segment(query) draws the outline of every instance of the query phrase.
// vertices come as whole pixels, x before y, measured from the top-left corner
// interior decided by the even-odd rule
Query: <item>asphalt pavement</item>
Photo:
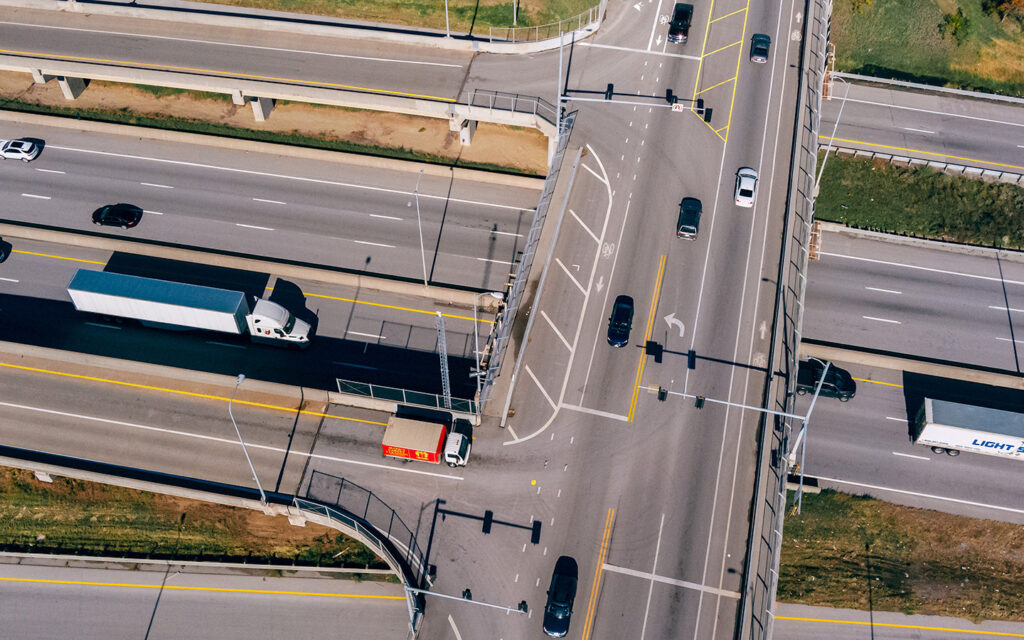
[[[958,640],[964,638],[1015,638],[1024,637],[1024,624],[1015,622],[1003,622],[985,621],[977,623],[957,618],[923,615],[906,615],[901,613],[877,611],[868,612],[781,603],[776,607],[774,627],[775,636],[789,640],[816,640],[826,637],[838,640],[853,640],[883,638],[897,640],[926,638],[930,640]]]

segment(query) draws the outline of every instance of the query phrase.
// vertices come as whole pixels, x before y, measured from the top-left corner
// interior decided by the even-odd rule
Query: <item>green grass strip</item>
[[[1024,188],[1016,185],[944,174],[927,167],[905,168],[879,159],[856,159],[829,155],[815,207],[817,219],[841,223],[860,228],[977,245],[1017,249],[1024,248]]]
[[[801,515],[786,513],[777,600],[783,602],[842,608],[950,616],[975,620],[1024,621],[1024,528],[1017,524],[970,518],[898,505],[868,498],[827,491],[804,495]],[[790,492],[790,508],[794,493]]]
[[[540,173],[492,163],[466,161],[399,147],[359,144],[342,140],[326,139],[294,132],[278,132],[248,129],[196,119],[167,116],[154,116],[138,114],[126,108],[118,110],[104,109],[90,109],[45,105],[12,99],[0,100],[0,107],[6,110],[61,116],[83,120],[121,124],[157,129],[170,130],[328,150],[413,161],[452,167],[475,169],[497,173],[538,177]]]

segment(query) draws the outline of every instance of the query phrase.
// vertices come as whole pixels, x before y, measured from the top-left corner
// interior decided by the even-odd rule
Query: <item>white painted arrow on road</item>
[[[599,293],[603,288],[604,284],[603,280],[603,276],[601,276],[595,285],[596,288]]]
[[[679,329],[679,334],[680,338],[684,337],[685,327],[683,322],[675,317],[675,312],[669,315],[664,317],[664,319],[668,325],[671,330],[673,325],[678,325]]]

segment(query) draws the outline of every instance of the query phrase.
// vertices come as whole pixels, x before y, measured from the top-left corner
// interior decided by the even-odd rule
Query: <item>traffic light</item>
[[[614,93],[614,87],[613,83],[608,83],[605,93],[605,100],[612,100]]]
[[[704,406],[705,401],[705,397],[703,396],[696,396],[695,401],[695,408],[698,409],[702,409]]]
[[[674,95],[672,89],[666,89],[666,100],[669,105],[675,105],[678,101],[678,97]]]

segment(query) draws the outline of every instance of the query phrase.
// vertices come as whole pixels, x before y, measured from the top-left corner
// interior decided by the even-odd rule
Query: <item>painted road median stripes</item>
[[[632,396],[627,417],[627,422],[633,422],[639,392],[647,357],[646,348],[646,344],[650,339],[664,274],[666,264],[667,256],[663,254],[660,259],[654,290],[651,301],[643,341],[645,346],[641,353],[640,361],[638,366],[634,384]]]
[[[581,636],[582,640],[588,640],[593,627],[593,620],[596,616],[596,612],[600,581],[607,553],[614,521],[615,509],[609,508],[607,514],[593,580],[584,623],[584,628]]]

